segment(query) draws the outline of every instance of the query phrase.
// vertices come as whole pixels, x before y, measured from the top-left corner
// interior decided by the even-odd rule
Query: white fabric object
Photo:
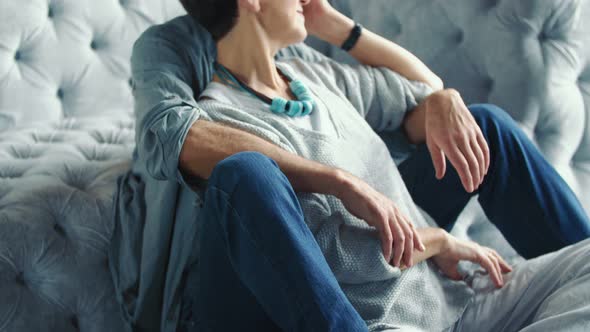
[[[500,289],[496,289],[489,278],[480,274],[475,275],[470,283],[477,293],[456,325],[448,331],[461,332],[477,331],[482,332],[515,331],[530,332],[578,332],[590,331],[590,256],[590,239],[583,241],[548,254],[516,264],[513,271],[505,276],[505,285]]]

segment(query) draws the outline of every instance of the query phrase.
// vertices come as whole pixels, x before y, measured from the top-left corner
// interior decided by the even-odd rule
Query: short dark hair
[[[189,15],[196,19],[202,26],[210,32],[216,42],[228,33],[229,33],[236,23],[238,15],[238,0],[179,0]]]

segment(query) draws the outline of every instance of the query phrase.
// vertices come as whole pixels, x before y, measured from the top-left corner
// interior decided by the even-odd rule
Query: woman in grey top
[[[185,280],[181,325],[188,330],[255,330],[280,329],[292,331],[323,330],[337,331],[434,330],[514,330],[528,327],[534,331],[589,327],[590,265],[585,258],[590,250],[590,242],[586,240],[520,264],[513,270],[494,250],[452,237],[417,209],[384,143],[374,131],[403,129],[411,143],[426,142],[440,179],[445,174],[445,156],[459,170],[457,176],[467,192],[475,192],[480,186],[519,193],[518,186],[495,173],[504,166],[495,162],[495,155],[504,152],[498,144],[532,164],[547,164],[507,115],[492,105],[464,106],[456,90],[442,90],[442,82],[417,59],[391,42],[364,30],[350,53],[366,66],[349,67],[320,56],[300,44],[308,32],[340,46],[348,37],[354,23],[330,7],[326,0],[184,0],[185,8],[208,30],[217,42],[217,71],[196,109],[186,95],[173,93],[176,75],[187,81],[173,66],[151,70],[171,70],[156,85],[147,86],[149,71],[139,72],[140,64],[134,63],[135,96],[139,106],[150,110],[178,99],[192,115],[187,125],[191,125],[178,160],[185,174],[208,180],[198,221],[199,235],[189,261],[193,266]],[[489,274],[472,274],[463,279],[456,268],[461,259],[480,264]],[[561,186],[556,174],[544,169],[549,182],[538,181],[540,186]],[[163,124],[146,115],[151,133],[165,132]],[[490,210],[501,210],[503,202],[486,200]],[[562,195],[571,201],[566,209],[578,209],[564,188]],[[156,94],[161,97],[157,106],[146,104]],[[227,127],[223,135],[215,123]],[[152,144],[156,150],[164,135]],[[150,153],[139,149],[139,158]],[[525,145],[524,152],[511,147]],[[153,173],[153,163],[146,166]]]

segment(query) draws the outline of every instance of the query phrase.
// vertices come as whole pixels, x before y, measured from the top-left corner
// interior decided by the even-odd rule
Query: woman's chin
[[[304,41],[307,37],[308,36],[307,31],[305,28],[301,28],[303,29],[298,29],[294,32],[289,34],[289,36],[282,36],[281,40],[283,45],[283,47],[288,47],[287,46],[300,43]]]
[[[306,29],[302,29],[304,30],[298,32],[297,35],[297,37],[292,40],[290,44],[296,44],[302,42],[306,39],[308,34],[307,33]]]

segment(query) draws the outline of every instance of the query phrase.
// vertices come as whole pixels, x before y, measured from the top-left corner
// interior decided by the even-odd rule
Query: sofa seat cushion
[[[0,133],[0,265],[0,298],[6,299],[0,303],[0,331],[125,331],[125,326],[116,300],[106,254],[111,235],[111,208],[116,178],[130,168],[134,141],[134,122],[128,115],[118,117],[97,117],[80,119],[72,118],[56,122],[40,124]]]

